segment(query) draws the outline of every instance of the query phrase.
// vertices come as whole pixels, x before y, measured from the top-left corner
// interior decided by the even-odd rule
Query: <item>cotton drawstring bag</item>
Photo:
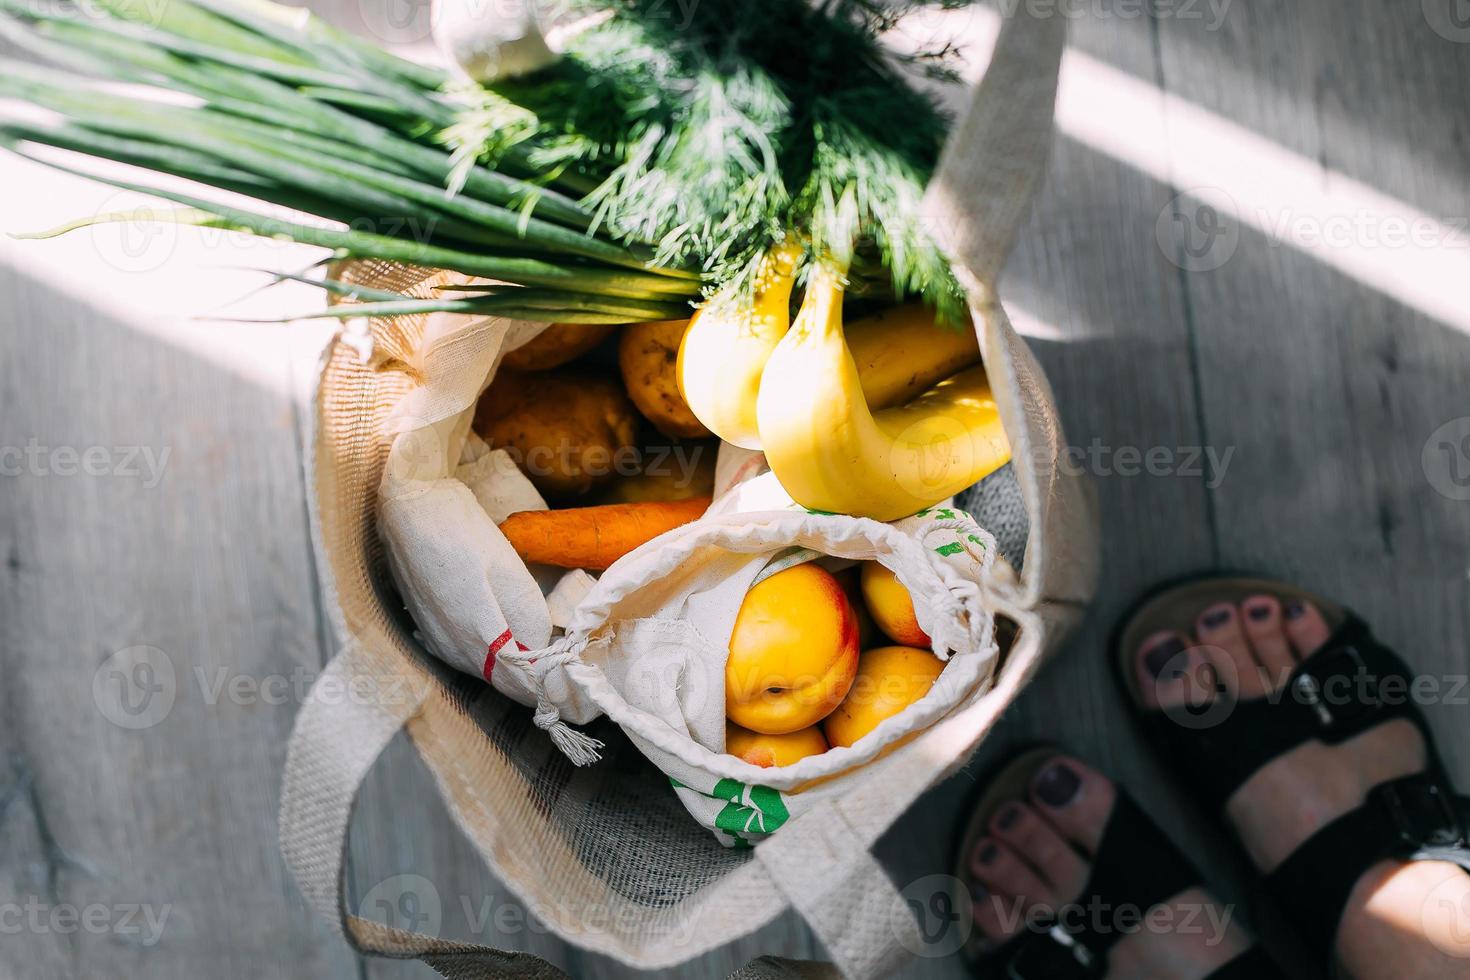
[[[593,620],[648,597],[570,577],[547,584],[510,558],[495,567],[496,607],[461,637],[435,636],[408,616],[389,554],[402,551],[379,536],[386,471],[405,432],[423,432],[405,480],[427,465],[454,466],[442,506],[485,516],[507,490],[499,480],[477,497],[475,472],[498,467],[459,430],[478,391],[465,389],[462,403],[411,406],[429,365],[476,356],[477,345],[506,344],[504,324],[459,330],[406,319],[349,324],[326,352],[316,400],[310,503],[330,618],[342,645],[299,713],[282,781],[282,850],[306,897],[362,953],[421,959],[450,977],[560,976],[555,968],[533,956],[443,940],[354,914],[343,898],[343,857],[353,800],[383,746],[404,728],[432,773],[455,821],[496,873],[553,933],[571,943],[639,968],[673,968],[793,910],[806,920],[841,974],[856,977],[886,976],[920,944],[915,920],[869,848],[921,793],[960,767],[1077,619],[1096,578],[1096,521],[1087,487],[1058,465],[1065,444],[1047,381],[999,303],[993,287],[1044,166],[1065,23],[1019,10],[1004,23],[983,81],[959,119],[924,202],[930,225],[967,290],[982,354],[1013,451],[1015,480],[1030,525],[1022,569],[996,555],[975,580],[978,642],[953,656],[946,675],[969,659],[975,676],[941,697],[923,721],[835,779],[787,797],[809,800],[751,847],[726,847],[692,814],[657,761],[661,747],[628,722],[639,705],[593,672],[609,670],[591,641]],[[920,541],[888,525],[840,531],[814,516],[777,511],[716,514],[684,531],[681,547],[730,546],[753,534],[858,555],[908,552],[899,574],[946,576]],[[526,690],[506,693],[484,680],[485,662],[444,662],[427,651],[462,649],[499,626],[497,657],[526,666]],[[343,272],[358,281],[422,295],[444,280],[432,271],[366,262]],[[591,715],[582,737],[603,743],[591,765],[574,766],[556,736]],[[1004,659],[985,653],[984,625],[990,615],[1013,622],[1017,637]],[[700,772],[719,773],[688,732],[666,747]],[[443,542],[440,556],[451,563],[492,543]],[[929,581],[915,589],[937,628],[940,587]],[[519,647],[565,656],[537,674]],[[344,688],[382,692],[377,697],[341,697]],[[552,650],[554,631],[579,639]],[[956,639],[972,621],[955,616]]]

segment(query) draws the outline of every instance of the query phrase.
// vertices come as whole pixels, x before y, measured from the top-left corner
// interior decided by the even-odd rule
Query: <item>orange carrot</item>
[[[628,503],[544,511],[527,511],[512,514],[498,526],[519,555],[528,563],[602,571],[618,559],[661,534],[695,520],[711,505],[711,497],[705,496],[680,501]]]

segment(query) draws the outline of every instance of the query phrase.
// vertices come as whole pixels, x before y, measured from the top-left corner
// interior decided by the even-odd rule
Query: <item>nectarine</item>
[[[892,717],[927,694],[946,665],[928,650],[902,646],[890,646],[872,649],[861,654],[856,677],[846,698],[824,721],[823,730],[831,746],[851,746],[887,718]]]
[[[752,587],[741,604],[731,638],[725,677],[727,718],[743,727],[762,734],[787,734],[813,725],[831,712],[847,693],[857,667],[858,643],[856,616],[835,577],[816,564],[806,563],[782,571]]]
[[[776,735],[755,733],[727,721],[726,732],[726,752],[756,766],[767,767],[791,765],[803,758],[824,753],[829,747],[820,727],[814,725],[791,733]]]
[[[875,561],[867,561],[862,566],[861,586],[866,606],[881,630],[895,643],[906,646],[927,648],[931,646],[931,639],[919,626],[910,594],[891,570]]]

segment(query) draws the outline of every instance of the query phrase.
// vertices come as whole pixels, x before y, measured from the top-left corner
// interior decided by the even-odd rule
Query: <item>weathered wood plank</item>
[[[1220,267],[1187,275],[1193,333],[1199,348],[1201,405],[1211,442],[1238,449],[1229,476],[1211,496],[1222,562],[1290,577],[1357,607],[1420,670],[1450,686],[1470,668],[1470,588],[1464,559],[1470,544],[1470,509],[1433,434],[1467,414],[1464,393],[1470,378],[1470,318],[1446,303],[1470,273],[1470,193],[1465,183],[1467,113],[1462,100],[1440,98],[1470,80],[1470,46],[1437,35],[1419,5],[1312,2],[1275,12],[1276,28],[1268,30],[1242,9],[1218,36],[1185,31],[1177,24],[1161,23],[1162,70],[1169,90],[1222,120],[1189,127],[1240,126],[1265,138],[1280,151],[1224,188],[1233,198],[1239,240],[1227,258],[1228,235],[1208,262]],[[1462,703],[1429,704],[1428,712],[1460,780],[1470,780]],[[1176,144],[1176,169],[1193,175],[1213,146]],[[1322,187],[1281,203],[1272,185]]]
[[[49,243],[0,242],[0,392],[6,472],[0,500],[0,551],[7,561],[0,598],[0,654],[4,675],[4,854],[0,890],[8,899],[35,896],[52,917],[0,945],[0,973],[64,976],[349,975],[352,960],[309,915],[289,884],[276,845],[275,816],[285,739],[299,699],[295,678],[311,679],[321,662],[307,551],[285,331],[189,321],[260,281],[225,267],[303,261],[300,252],[269,245],[252,249],[193,230],[120,245],[117,228]],[[6,157],[0,195],[7,230],[27,230],[123,203],[109,190]],[[287,293],[272,302],[299,302],[304,293]],[[69,908],[93,917],[71,922]]]
[[[1078,459],[1096,475],[1104,526],[1105,572],[1097,604],[1077,640],[1042,676],[969,769],[976,774],[1025,741],[1055,741],[1124,780],[1236,895],[1239,866],[1163,777],[1116,695],[1102,641],[1127,600],[1156,579],[1216,562],[1291,577],[1357,605],[1426,672],[1450,684],[1468,671],[1465,556],[1470,520],[1445,456],[1423,455],[1436,429],[1464,415],[1470,337],[1439,297],[1373,275],[1400,260],[1274,244],[1280,212],[1242,228],[1233,252],[1215,269],[1209,249],[1191,259],[1159,242],[1158,224],[1197,213],[1175,194],[1221,183],[1240,209],[1282,177],[1282,161],[1303,161],[1306,180],[1338,192],[1364,185],[1446,225],[1470,213],[1463,181],[1470,46],[1439,35],[1417,6],[1315,3],[1228,8],[1222,23],[1097,17],[1076,22],[1052,174],[1005,281],[1006,296],[1052,378]],[[183,322],[247,286],[215,266],[282,265],[281,256],[178,244],[107,266],[84,237],[70,244],[0,244],[0,446],[145,446],[172,454],[157,486],[118,476],[7,475],[0,506],[6,587],[0,594],[0,655],[5,673],[0,739],[0,904],[39,895],[43,906],[142,903],[171,910],[157,945],[134,935],[33,930],[0,948],[0,962],[42,977],[99,973],[429,976],[419,964],[354,961],[301,904],[274,851],[275,784],[296,695],[278,705],[211,695],[219,677],[309,676],[323,660],[299,485],[299,399],[315,364],[310,339]],[[582,977],[629,976],[617,963],[582,955],[517,919],[519,906],[452,826],[422,766],[402,743],[391,748],[366,788],[353,842],[353,887],[359,898],[390,874],[419,874],[433,883],[447,911],[442,934],[538,951]],[[159,724],[136,732],[111,723],[91,691],[98,669],[116,650],[143,645],[160,648],[175,667],[175,704]],[[933,792],[882,842],[883,859],[901,885],[949,868],[950,829],[974,781],[964,775]],[[24,167],[0,184],[0,214],[37,225],[100,205],[109,194]],[[323,3],[331,19],[385,40],[424,42],[424,5]],[[789,919],[670,975],[719,977],[758,951],[810,952],[804,927]],[[1281,149],[1259,173],[1213,169],[1197,138],[1200,122],[1222,121],[1233,151],[1262,140]],[[1462,707],[1437,703],[1428,709],[1462,785],[1470,780]],[[1180,473],[1192,446],[1234,452],[1220,480]],[[1171,475],[1129,475],[1120,450],[1166,450]],[[1131,100],[1098,126],[1099,89]],[[953,960],[923,962],[913,975],[961,975]]]

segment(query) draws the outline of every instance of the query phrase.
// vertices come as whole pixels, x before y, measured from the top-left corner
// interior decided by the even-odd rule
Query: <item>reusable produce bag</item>
[[[653,759],[665,747],[622,741],[615,724],[637,739],[618,700],[583,675],[593,706],[608,715],[581,735],[606,742],[595,765],[571,766],[563,751],[592,748],[566,726],[580,718],[572,692],[555,685],[608,666],[578,640],[550,653],[565,663],[540,667],[522,694],[539,705],[533,715],[464,669],[452,670],[426,652],[404,610],[378,529],[379,492],[395,439],[422,429],[425,458],[468,442],[455,434],[477,392],[403,411],[433,360],[475,357],[476,345],[505,344],[502,328],[444,330],[426,342],[427,323],[403,320],[350,325],[327,350],[317,397],[311,480],[313,520],[331,619],[343,646],[300,711],[283,775],[282,850],[307,898],[363,952],[423,959],[447,977],[558,976],[556,969],[531,955],[445,941],[355,916],[343,898],[343,859],[352,801],[382,747],[404,727],[435,778],[456,822],[497,874],[553,933],[580,947],[644,968],[673,967],[760,927],[790,909],[803,916],[843,975],[885,976],[920,942],[911,912],[869,848],[921,793],[960,767],[1073,624],[1092,591],[1097,561],[1095,512],[1085,483],[1058,467],[1065,444],[1048,385],[1035,360],[1007,319],[993,287],[1044,167],[1064,29],[1062,17],[1033,18],[1019,7],[1003,27],[984,79],[957,124],[925,200],[926,218],[966,288],[987,371],[1013,450],[1016,481],[1030,525],[1022,570],[998,557],[984,574],[984,608],[1015,623],[1017,638],[1003,662],[961,651],[946,676],[972,655],[976,681],[931,715],[919,704],[911,736],[843,773],[804,807],[753,848],[723,847],[688,812]],[[712,517],[666,539],[699,546],[701,534],[721,535],[721,546],[768,533],[830,552],[854,544],[853,555],[888,552],[938,628],[944,573],[910,534],[849,518],[841,533],[817,515],[764,512]],[[476,636],[504,621],[499,656],[531,666],[518,648],[549,648],[554,608],[569,616],[572,637],[625,597],[590,593],[571,603],[547,602],[530,572],[509,557],[494,566],[498,619],[475,627]],[[355,280],[423,295],[436,283],[433,272],[370,262],[347,271]],[[467,481],[454,478],[453,507],[487,513]],[[718,774],[688,735],[666,748],[694,753],[694,768]],[[443,560],[461,560],[465,542],[446,542]],[[341,697],[355,686],[385,696]],[[459,455],[453,467],[490,465]],[[409,417],[433,422],[395,430]],[[577,594],[586,582],[556,583]],[[454,643],[423,634],[436,649]]]

